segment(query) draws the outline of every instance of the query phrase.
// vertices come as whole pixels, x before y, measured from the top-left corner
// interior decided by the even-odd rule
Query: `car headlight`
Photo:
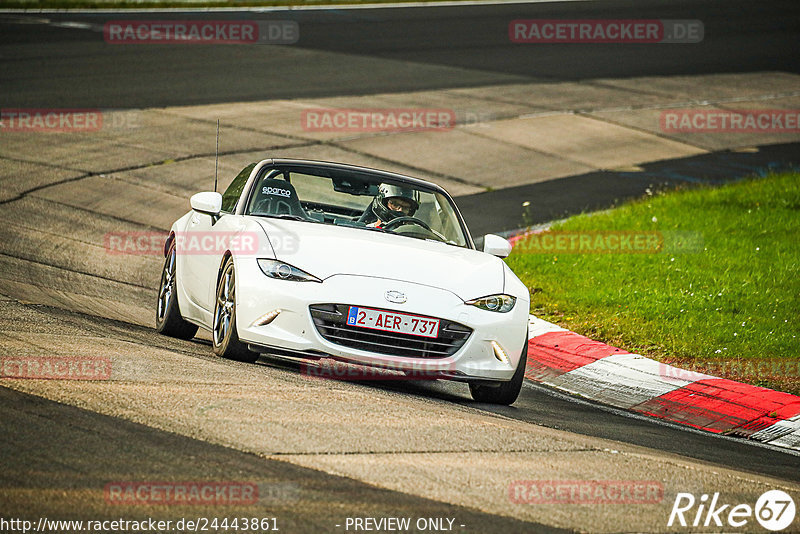
[[[516,301],[516,297],[504,294],[497,294],[467,301],[464,303],[489,311],[504,313],[508,312],[513,309]]]
[[[301,282],[317,282],[321,284],[322,280],[298,268],[284,262],[277,260],[260,258],[256,261],[263,273],[269,277],[282,280]]]

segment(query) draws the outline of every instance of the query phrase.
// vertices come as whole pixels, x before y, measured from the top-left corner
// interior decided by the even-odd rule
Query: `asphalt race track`
[[[151,328],[161,257],[109,255],[99,244],[110,230],[162,231],[187,210],[189,196],[208,175],[214,157],[207,138],[190,156],[170,152],[174,142],[192,144],[209,126],[174,108],[302,99],[363,99],[367,108],[384,94],[424,92],[456,98],[459,91],[513,84],[573,84],[596,92],[642,77],[757,76],[763,72],[800,75],[800,6],[795,2],[611,1],[445,7],[193,13],[0,13],[0,108],[145,110],[165,123],[142,138],[105,145],[90,137],[66,140],[56,134],[0,133],[0,358],[45,355],[111,358],[114,367],[110,381],[0,380],[0,518],[73,519],[240,517],[276,518],[282,532],[347,532],[346,518],[451,518],[458,532],[691,532],[693,528],[666,527],[676,493],[722,493],[727,503],[751,503],[767,489],[783,489],[800,505],[800,457],[795,453],[630,416],[527,383],[514,406],[501,408],[473,403],[465,385],[453,383],[310,380],[295,362],[262,358],[253,366],[214,358],[206,334],[188,342],[161,337]],[[754,150],[709,149],[630,168],[589,168],[537,182],[522,179],[498,188],[466,186],[458,199],[474,235],[519,228],[521,198],[532,198],[535,224],[642,195],[647,188],[723,182],[769,169],[800,166],[800,142],[753,141]],[[102,24],[123,19],[293,20],[300,24],[301,40],[292,46],[109,45],[103,41]],[[697,45],[515,45],[507,39],[510,19],[701,19],[706,37]],[[649,504],[521,504],[510,498],[509,485],[517,480],[611,480],[660,481],[664,498]],[[258,502],[201,506],[123,505],[109,501],[107,485],[121,481],[199,481],[245,481],[258,487]],[[222,177],[264,153],[253,148],[260,141],[298,153],[312,145],[297,137],[280,138],[247,125],[223,138],[234,147],[221,160]],[[411,157],[384,160],[411,169],[420,168]],[[779,91],[777,98],[798,98],[799,86]],[[326,141],[312,148],[335,154],[340,147]],[[643,86],[633,91],[646,100],[657,93]],[[762,531],[754,520],[739,531]],[[61,158],[44,161],[37,151]]]
[[[3,45],[12,45],[3,56],[3,107],[71,107],[136,108],[320,96],[354,95],[489,85],[512,81],[551,81],[761,71],[800,71],[800,58],[792,53],[800,26],[800,8],[792,1],[777,1],[766,4],[743,0],[734,0],[724,3],[681,0],[673,2],[612,0],[600,2],[545,3],[410,9],[303,11],[249,14],[240,12],[191,15],[212,20],[251,18],[261,20],[295,20],[300,27],[299,53],[296,46],[211,47],[104,46],[102,26],[107,20],[187,18],[179,12],[144,16],[115,13],[99,15],[46,14],[49,25],[15,24],[16,14],[0,17]],[[703,21],[706,39],[689,49],[681,44],[592,47],[559,46],[527,47],[508,42],[508,21],[519,18],[696,19]],[[100,25],[93,30],[60,27],[51,24],[69,21]]]

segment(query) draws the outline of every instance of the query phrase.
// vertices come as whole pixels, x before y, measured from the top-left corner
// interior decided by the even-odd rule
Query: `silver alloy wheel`
[[[161,286],[159,293],[157,309],[157,317],[159,321],[163,321],[165,317],[172,297],[175,272],[175,249],[171,247],[169,258],[165,261],[164,268],[162,273]]]
[[[231,263],[225,270],[221,284],[220,290],[218,290],[216,304],[213,329],[214,343],[218,346],[222,344],[227,337],[231,326],[231,322],[235,300],[234,291],[235,285],[233,264]]]

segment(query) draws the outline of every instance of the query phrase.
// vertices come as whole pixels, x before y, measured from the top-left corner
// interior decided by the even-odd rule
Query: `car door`
[[[211,265],[219,266],[222,253],[217,253],[214,249],[215,234],[218,227],[217,223],[211,215],[193,211],[190,216],[186,230],[183,235],[176,235],[176,249],[178,254],[182,256],[184,269],[183,277],[187,295],[193,303],[209,314],[213,311],[210,307],[208,299],[209,287],[215,285],[216,279]]]
[[[252,170],[256,164],[254,163],[244,168],[234,179],[222,195],[222,212],[217,216],[195,212],[191,212],[183,238],[184,272],[188,297],[201,309],[206,317],[203,321],[209,323],[214,309],[217,277],[224,253],[229,250],[236,253],[237,240],[233,238],[240,233],[244,226],[243,217],[235,214],[236,205]]]

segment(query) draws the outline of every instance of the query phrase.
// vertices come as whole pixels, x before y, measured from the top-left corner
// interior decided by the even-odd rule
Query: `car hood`
[[[297,221],[257,218],[258,222],[272,242],[276,258],[323,279],[339,274],[355,275],[406,281],[448,290],[465,300],[502,292],[504,288],[504,263],[500,258],[478,251],[440,243],[361,229]]]

